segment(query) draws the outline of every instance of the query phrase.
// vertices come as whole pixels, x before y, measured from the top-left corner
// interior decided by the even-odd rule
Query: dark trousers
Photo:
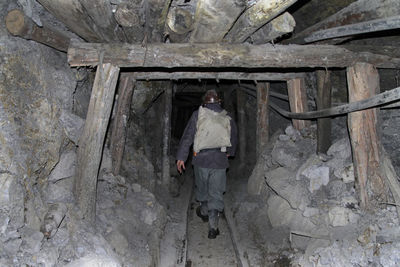
[[[195,195],[197,200],[203,203],[207,203],[208,210],[217,210],[221,213],[224,209],[223,195],[226,189],[226,169],[219,169],[203,168],[195,166],[194,165],[195,183]]]

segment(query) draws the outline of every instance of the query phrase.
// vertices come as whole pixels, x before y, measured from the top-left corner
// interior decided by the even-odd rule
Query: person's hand
[[[180,174],[182,173],[182,170],[185,170],[185,164],[183,160],[177,160],[177,169]]]

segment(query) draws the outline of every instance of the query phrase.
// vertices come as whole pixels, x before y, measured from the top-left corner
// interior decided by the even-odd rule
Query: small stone
[[[142,191],[142,186],[139,184],[132,184],[132,188],[133,192],[138,193],[141,191]]]
[[[42,244],[42,241],[44,237],[43,233],[27,227],[25,227],[20,230],[23,242],[22,245],[26,251],[33,254],[39,252]]]
[[[377,234],[376,227],[375,227],[371,225],[365,230],[364,230],[363,234],[358,237],[357,239],[362,245],[366,245],[370,243],[374,243],[376,242],[376,238]]]
[[[75,173],[76,161],[76,155],[75,151],[69,151],[62,153],[62,154],[59,161],[55,167],[50,174],[49,179],[49,181],[53,181],[54,182],[68,177],[72,177]]]
[[[345,166],[343,170],[340,172],[340,176],[344,183],[350,183],[355,182],[354,169],[353,164],[347,166]]]
[[[289,141],[290,139],[291,138],[287,135],[280,134],[282,135],[279,135],[278,139],[281,141]]]
[[[303,213],[303,216],[307,217],[311,217],[319,214],[319,210],[318,208],[306,207]]]
[[[349,223],[348,210],[348,209],[341,207],[334,207],[329,210],[329,221],[330,225],[335,226],[333,227],[343,226],[347,225]]]
[[[4,235],[8,226],[8,224],[10,220],[10,219],[7,215],[3,214],[0,214],[0,234]]]
[[[315,165],[308,168],[301,173],[303,176],[307,177],[310,181],[309,187],[309,191],[312,193],[315,191],[319,190],[323,185],[326,186],[329,182],[329,167],[323,166],[317,166]]]

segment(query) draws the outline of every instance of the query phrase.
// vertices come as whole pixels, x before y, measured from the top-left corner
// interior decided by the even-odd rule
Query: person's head
[[[221,100],[218,95],[216,91],[216,90],[211,89],[213,90],[208,90],[205,94],[203,98],[203,104],[221,103]]]

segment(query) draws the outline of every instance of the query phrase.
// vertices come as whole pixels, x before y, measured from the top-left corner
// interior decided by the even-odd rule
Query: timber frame
[[[267,44],[293,31],[296,23],[292,15],[284,11],[298,0],[260,0],[252,6],[245,6],[242,2],[233,0],[215,1],[197,0],[197,7],[182,8],[173,4],[172,0],[160,0],[144,1],[145,7],[123,3],[116,6],[114,15],[109,1],[70,0],[38,0],[50,13],[86,42],[80,42],[70,39],[68,32],[57,31],[46,25],[39,27],[19,10],[10,11],[6,19],[7,30],[13,35],[36,41],[67,53],[68,62],[72,67],[85,66],[97,66],[96,76],[80,146],[78,150],[78,168],[75,183],[75,193],[83,217],[91,221],[95,219],[96,184],[104,138],[115,96],[117,81],[121,70],[119,94],[112,134],[113,173],[118,174],[123,152],[126,133],[126,119],[129,115],[129,107],[136,80],[171,80],[194,79],[239,80],[237,93],[239,128],[241,137],[239,158],[244,160],[246,148],[244,107],[247,93],[257,98],[257,156],[267,143],[269,136],[268,106],[291,119],[294,127],[300,130],[308,125],[311,118],[318,118],[318,153],[325,153],[330,145],[330,117],[338,114],[351,113],[348,120],[362,208],[370,207],[370,200],[380,200],[384,194],[383,175],[376,167],[382,149],[376,133],[376,107],[400,100],[400,87],[378,95],[379,76],[375,68],[400,68],[400,56],[397,47],[337,46],[328,44],[337,44],[358,34],[399,28],[400,18],[397,13],[400,4],[399,0],[358,0],[329,17],[283,41],[279,45]],[[351,104],[331,108],[330,68],[346,68]],[[168,186],[169,174],[168,148],[172,97],[171,88],[165,89],[163,134],[163,183]],[[305,72],[315,72],[317,77],[317,111],[308,111],[305,83]],[[391,163],[384,158],[392,193],[397,192],[396,202],[400,201],[400,190],[393,173]],[[288,96],[280,95],[270,91],[270,81],[287,82]],[[271,101],[270,97],[278,98],[289,101],[291,112],[282,110]],[[240,85],[240,80],[253,81],[256,85],[253,89]],[[144,9],[145,22],[141,21],[137,13]],[[172,43],[164,44],[166,32]],[[184,20],[175,20],[177,15],[184,16]],[[364,155],[367,151],[373,151],[373,155]],[[370,183],[377,185],[370,191]],[[301,45],[311,41],[314,45]],[[360,167],[366,165],[367,169]]]

